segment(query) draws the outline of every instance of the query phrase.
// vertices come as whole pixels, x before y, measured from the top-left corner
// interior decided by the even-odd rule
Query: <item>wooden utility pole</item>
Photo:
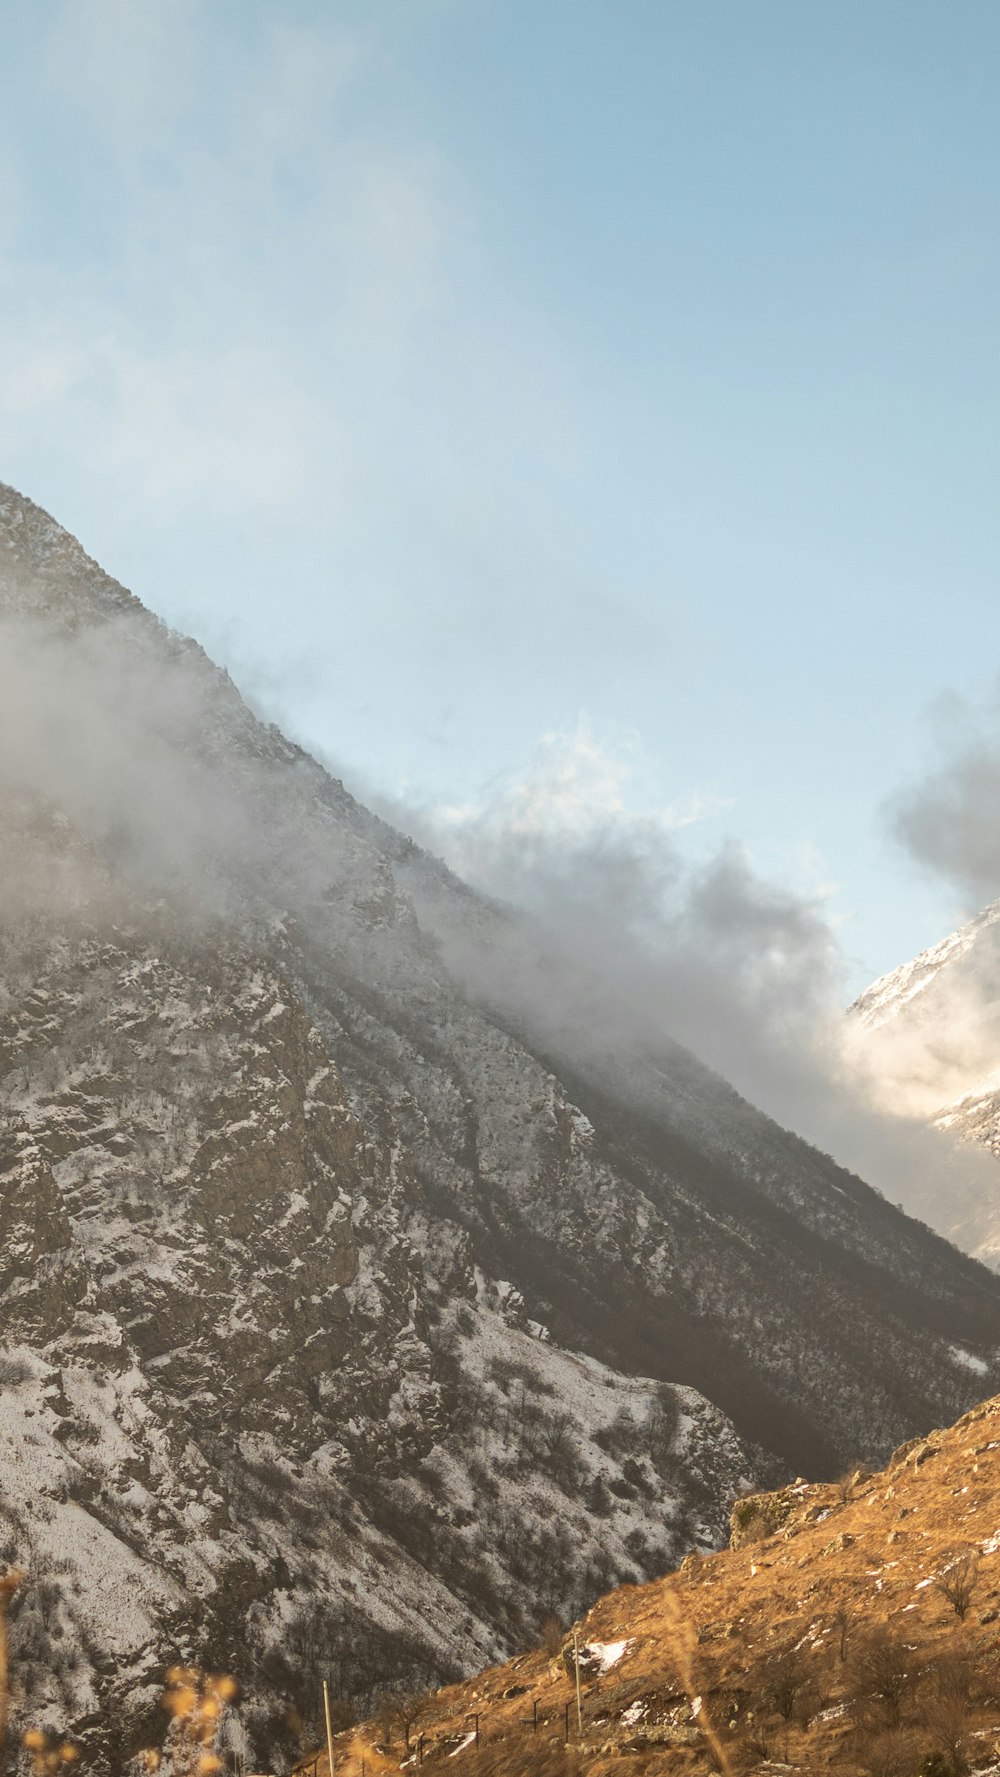
[[[323,1680],[323,1694],[329,1768],[329,1777],[333,1777],[334,1765],[333,1738],[328,1680]]]
[[[9,1650],[8,1615],[10,1599],[22,1582],[23,1576],[19,1571],[11,1570],[0,1581],[0,1777],[5,1777],[7,1766],[7,1739],[9,1716]]]
[[[582,1737],[582,1708],[578,1636],[576,1627],[574,1626],[573,1635],[575,1680],[578,1726],[578,1730]]]

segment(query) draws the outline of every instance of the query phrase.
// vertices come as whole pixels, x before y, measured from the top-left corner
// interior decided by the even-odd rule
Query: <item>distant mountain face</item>
[[[945,940],[874,983],[849,1009],[852,1051],[887,1108],[923,1120],[1000,1159],[1000,902],[996,902]],[[916,1181],[909,1205],[955,1242],[993,1266],[1000,1266],[1000,1168],[978,1165],[963,1188],[944,1193]]]
[[[619,1578],[644,1577],[720,1537],[734,1492],[798,1470],[828,1475],[957,1413],[1000,1381],[1000,1282],[750,1106],[682,1049],[625,1054],[510,991],[520,972],[547,966],[516,917],[476,896],[255,715],[195,644],[171,635],[33,504],[0,488],[0,1553],[31,1574],[14,1626],[21,1711],[90,1736],[94,1762],[113,1768],[153,1727],[159,1670],[174,1656],[236,1670],[251,1698],[233,1727],[273,1769],[288,1747],[285,1703],[310,1717],[321,1674],[361,1698],[387,1683],[468,1671],[524,1642],[547,1611],[572,1612]]]

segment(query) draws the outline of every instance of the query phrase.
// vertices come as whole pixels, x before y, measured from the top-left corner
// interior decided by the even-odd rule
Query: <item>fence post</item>
[[[323,1679],[323,1694],[329,1769],[329,1777],[333,1777],[334,1771],[334,1760],[332,1727],[328,1681]]]

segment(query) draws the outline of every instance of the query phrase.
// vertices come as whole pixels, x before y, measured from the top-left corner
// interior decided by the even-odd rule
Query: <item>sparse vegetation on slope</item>
[[[965,1772],[1000,1772],[1000,1401],[999,1397],[970,1412],[954,1428],[903,1445],[882,1473],[852,1475],[849,1485],[798,1483],[776,1495],[736,1503],[733,1548],[684,1564],[665,1579],[609,1593],[562,1638],[424,1702],[420,1717],[419,1757],[424,1765],[455,1758],[448,1770],[493,1777],[545,1772],[593,1777],[656,1777],[677,1774],[839,1770],[847,1777],[961,1777]],[[407,1751],[384,1716],[337,1742],[335,1766],[346,1777],[404,1762]],[[579,1651],[582,1728],[577,1721],[575,1646]]]

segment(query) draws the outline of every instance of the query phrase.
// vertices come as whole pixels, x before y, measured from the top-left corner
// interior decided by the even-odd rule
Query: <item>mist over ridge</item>
[[[418,807],[377,801],[391,826],[370,815],[307,755],[261,723],[197,645],[172,634],[104,575],[94,607],[89,557],[39,510],[8,491],[7,510],[19,516],[6,538],[15,563],[0,604],[0,774],[14,789],[29,789],[68,817],[114,869],[150,900],[164,895],[194,923],[233,919],[263,926],[284,913],[319,921],[329,943],[365,970],[402,968],[395,923],[415,917],[441,963],[472,994],[551,1047],[614,1076],[645,1104],[663,1045],[682,1044],[761,1108],[944,1231],[961,1223],[967,1203],[991,1188],[991,1161],[926,1125],[927,1106],[891,1089],[894,1069],[883,1051],[874,1063],[840,1012],[844,960],[824,903],[762,879],[735,841],[693,866],[666,826],[626,814],[573,822],[545,813],[544,781],[499,788],[492,803],[450,821]],[[46,551],[88,590],[83,603],[44,592]],[[486,905],[468,897],[401,838],[407,833],[487,896]],[[357,912],[374,893],[394,900],[393,919],[374,930]],[[22,863],[9,849],[1,865],[6,894],[13,894]],[[321,819],[305,818],[318,796]]]

